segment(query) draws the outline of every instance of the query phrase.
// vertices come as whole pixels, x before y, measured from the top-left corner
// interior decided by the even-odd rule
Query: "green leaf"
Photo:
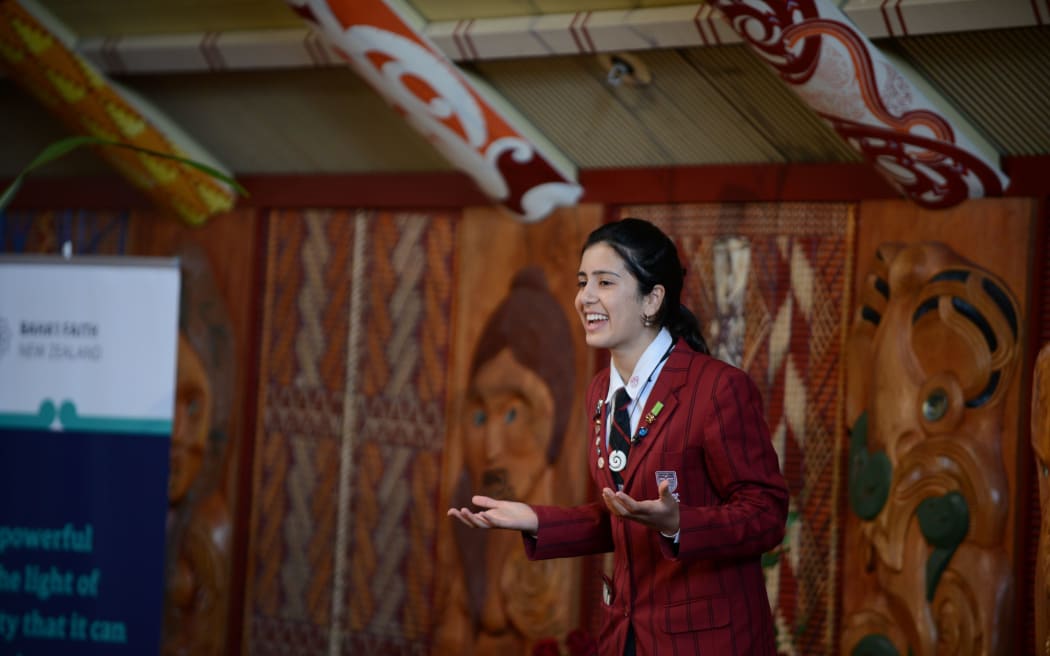
[[[248,192],[232,178],[212,167],[194,160],[114,140],[91,136],[80,135],[61,139],[49,145],[20,172],[0,197],[0,212],[5,209],[29,173],[54,161],[83,146],[119,147],[175,161],[198,170],[227,184],[242,196],[249,197]]]
[[[23,176],[19,174],[4,191],[2,195],[0,195],[0,211],[3,211],[10,202],[11,199],[21,186],[22,182]]]

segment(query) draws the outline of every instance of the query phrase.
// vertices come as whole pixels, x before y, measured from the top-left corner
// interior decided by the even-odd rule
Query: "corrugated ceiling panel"
[[[408,3],[429,21],[454,20],[465,18],[484,18],[582,12],[583,11],[622,10],[648,7],[690,4],[681,0],[412,0]]]
[[[284,0],[37,0],[81,38],[117,35],[164,34],[170,33],[291,28],[304,26],[302,18],[293,12]]]
[[[679,51],[666,51],[639,52],[639,56],[652,70],[653,82],[648,88],[623,87],[615,91],[649,133],[671,153],[672,159],[668,164],[746,163],[782,161],[774,146],[746,122],[741,120],[738,111],[727,98],[691,65]]]
[[[964,33],[951,33],[909,38],[877,45],[897,49],[976,126],[980,126],[983,134],[1003,155],[1035,155],[1050,152],[1050,26]]]
[[[862,156],[843,140],[762,61],[744,45],[713,48],[696,48],[685,51],[685,57],[734,107],[740,120],[746,122],[769,142],[775,145],[781,159],[792,162],[815,162],[860,161]]]
[[[581,168],[591,168],[769,162],[784,161],[776,148],[745,119],[725,96],[716,90],[678,51],[654,51],[636,54],[652,71],[652,84],[642,87],[610,86],[596,56],[484,62],[475,65],[482,75]]]
[[[122,34],[131,35],[204,31],[223,31],[284,28],[302,26],[302,19],[292,11],[284,0],[38,0],[80,36],[87,37]],[[428,21],[437,21],[609,10],[619,10],[685,4],[679,0],[412,0],[404,2]]]
[[[579,167],[602,167],[624,165],[625,160],[649,164],[665,161],[669,155],[649,138],[645,128],[604,86],[604,76],[593,57],[560,57],[554,58],[484,62],[476,67],[479,73],[559,149]]]
[[[223,164],[240,174],[399,172],[445,170],[452,168],[442,156],[348,68],[132,78],[133,88],[159,107],[182,128],[207,147]]]

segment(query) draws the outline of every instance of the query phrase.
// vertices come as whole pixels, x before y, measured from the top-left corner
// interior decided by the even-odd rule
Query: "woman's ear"
[[[644,303],[644,313],[648,316],[654,316],[660,311],[665,295],[665,290],[664,285],[656,284],[650,292],[645,296]]]

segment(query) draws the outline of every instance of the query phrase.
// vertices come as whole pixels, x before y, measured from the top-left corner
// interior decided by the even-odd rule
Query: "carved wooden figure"
[[[572,344],[569,326],[539,267],[531,266],[519,270],[505,299],[488,319],[474,352],[466,397],[462,435],[465,468],[452,503],[457,507],[467,506],[474,494],[548,505],[559,501],[554,465],[560,455],[570,411],[575,381],[574,362],[564,354]],[[564,636],[571,628],[567,602],[572,589],[572,563],[562,559],[530,564],[522,548],[520,533],[508,531],[476,531],[456,524],[453,530],[459,554],[461,576],[453,581],[445,602],[433,653],[512,656],[531,653],[534,643],[545,638]]]
[[[198,353],[185,336],[180,334],[179,342],[175,417],[171,453],[171,470],[169,480],[169,547],[165,613],[165,636],[161,652],[166,656],[217,656],[225,651],[226,615],[229,599],[230,514],[225,498],[209,475],[209,441],[214,415],[214,395],[212,383]]]
[[[440,508],[467,506],[473,493],[536,504],[575,505],[586,501],[590,483],[578,440],[587,434],[589,416],[583,409],[581,376],[593,370],[593,355],[585,343],[572,302],[579,262],[579,245],[601,220],[601,207],[590,205],[561,210],[542,222],[524,225],[495,208],[466,208],[456,232],[456,306],[453,313],[448,382],[452,394],[442,454]],[[585,624],[581,607],[584,558],[527,562],[519,532],[472,530],[444,516],[438,524],[432,628],[428,652],[436,656],[530,656],[538,646],[565,642],[569,633]],[[594,572],[595,589],[601,578]]]
[[[1050,562],[1050,343],[1042,348],[1037,360],[1033,376],[1033,396],[1031,414],[1031,441],[1036,461],[1041,511],[1041,523],[1035,575],[1034,600],[1037,654],[1050,654]]]
[[[1011,617],[1014,581],[1005,545],[1010,493],[1002,452],[1004,397],[1021,352],[1018,305],[1005,283],[938,242],[909,245],[883,244],[879,249],[860,296],[847,345],[847,420],[850,426],[849,508],[861,527],[846,544],[860,553],[861,570],[844,574],[864,579],[851,582],[860,593],[845,597],[841,653],[863,655],[1006,654],[1010,648],[1004,620]]]

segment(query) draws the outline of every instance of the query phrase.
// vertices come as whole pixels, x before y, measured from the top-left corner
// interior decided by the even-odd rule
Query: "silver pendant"
[[[615,450],[610,454],[609,465],[611,470],[615,472],[620,472],[625,468],[627,461],[627,457],[625,453],[619,450]]]

